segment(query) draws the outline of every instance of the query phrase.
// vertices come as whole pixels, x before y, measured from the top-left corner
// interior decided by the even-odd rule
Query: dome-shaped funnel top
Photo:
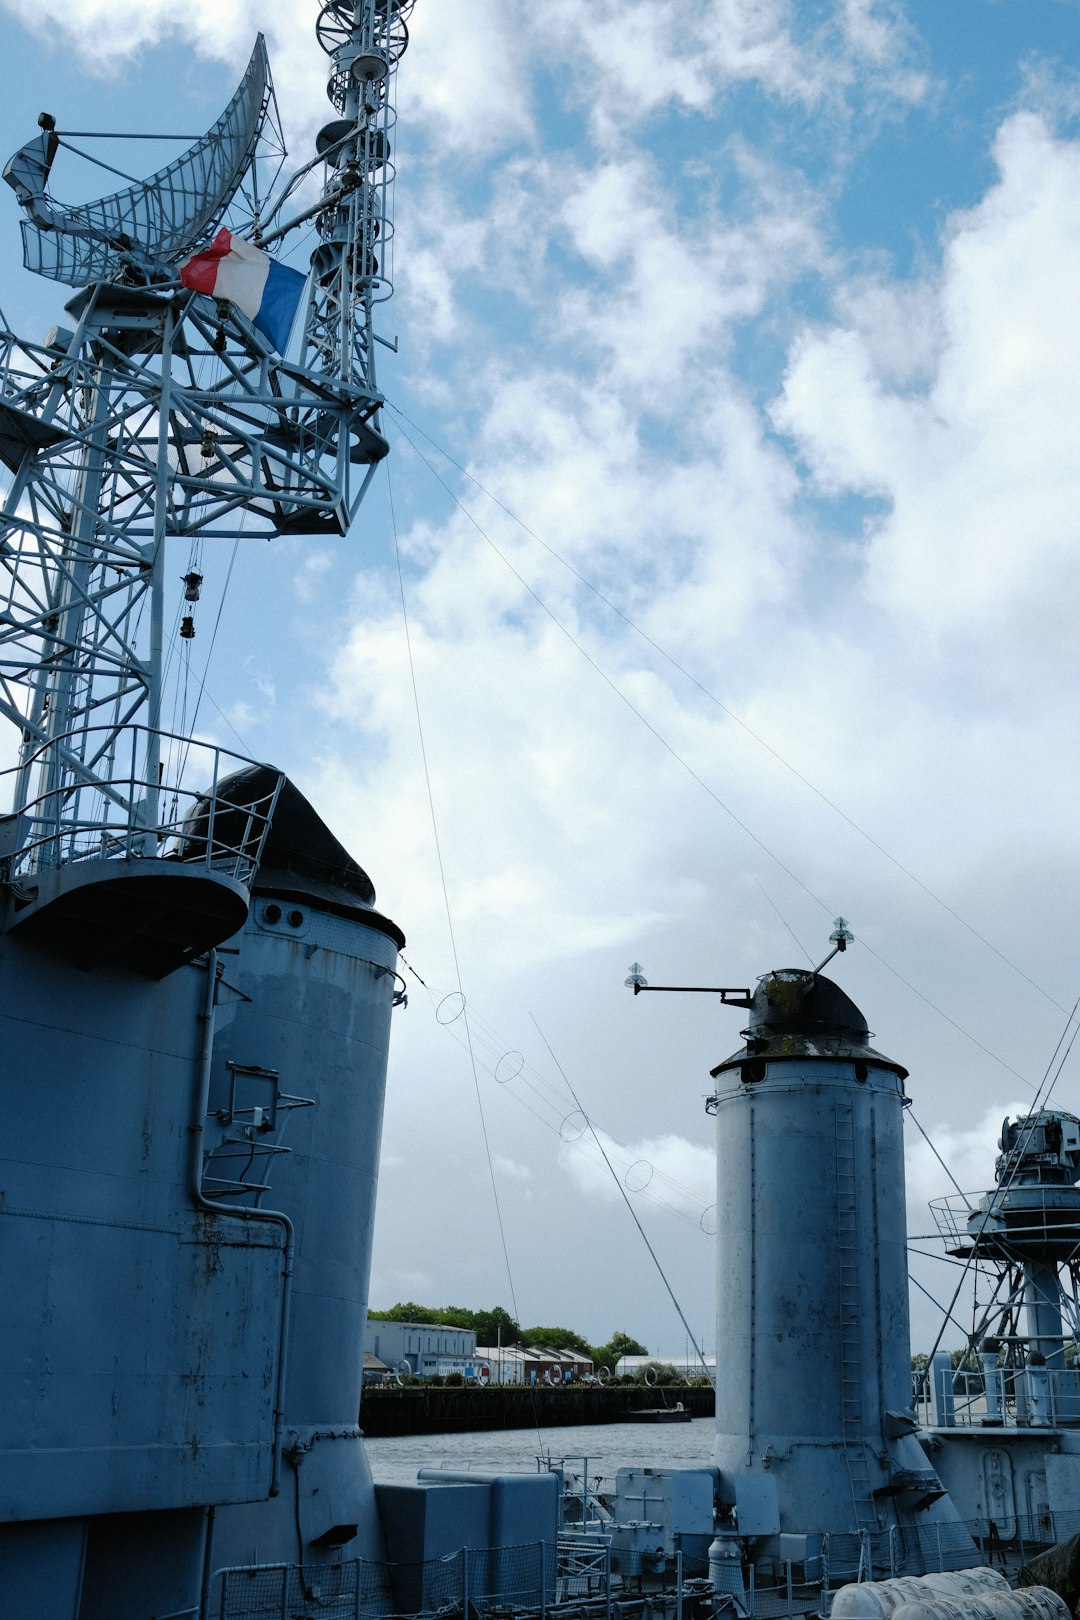
[[[851,999],[831,980],[804,970],[784,969],[765,974],[759,981],[752,998],[748,1037],[770,1041],[787,1036],[819,1037],[826,1036],[865,1046],[869,1038],[869,1030],[864,1016]]]
[[[765,974],[758,982],[750,1003],[750,1023],[743,1033],[746,1043],[745,1050],[725,1061],[713,1074],[748,1057],[755,1058],[852,1059],[880,1064],[905,1077],[906,1069],[872,1049],[866,1019],[858,1007],[836,983],[816,972],[798,969],[782,969]]]

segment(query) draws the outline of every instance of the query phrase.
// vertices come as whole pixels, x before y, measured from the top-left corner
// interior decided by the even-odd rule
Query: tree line
[[[597,1370],[602,1366],[614,1373],[617,1362],[622,1356],[648,1354],[647,1347],[622,1331],[615,1331],[606,1344],[592,1345],[576,1331],[560,1326],[535,1326],[523,1328],[510,1313],[500,1306],[487,1310],[474,1310],[464,1307],[432,1307],[410,1301],[396,1304],[387,1310],[369,1310],[372,1319],[418,1324],[434,1324],[475,1330],[478,1345],[489,1348],[499,1345],[510,1347],[569,1349],[592,1361]]]

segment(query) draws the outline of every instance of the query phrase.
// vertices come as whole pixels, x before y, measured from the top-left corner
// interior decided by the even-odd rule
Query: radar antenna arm
[[[295,170],[283,186],[278,196],[262,215],[263,225],[267,224],[275,218],[298,185],[308,174],[325,161],[327,154],[319,154]],[[344,145],[351,137],[351,133],[336,143],[334,150]],[[260,234],[262,241],[266,238]]]
[[[2,172],[3,180],[15,190],[18,201],[31,219],[40,229],[51,230],[56,226],[56,216],[46,200],[46,188],[60,140],[50,120],[40,135],[29,142],[9,159]],[[43,114],[42,119],[50,117]]]

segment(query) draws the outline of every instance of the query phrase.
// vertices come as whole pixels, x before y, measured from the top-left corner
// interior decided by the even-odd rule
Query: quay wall
[[[680,1402],[696,1417],[714,1416],[714,1392],[711,1388],[577,1385],[566,1387],[508,1385],[491,1387],[370,1386],[363,1391],[359,1423],[366,1437],[377,1438],[416,1434],[565,1426],[622,1422],[635,1412],[662,1407],[674,1407]]]

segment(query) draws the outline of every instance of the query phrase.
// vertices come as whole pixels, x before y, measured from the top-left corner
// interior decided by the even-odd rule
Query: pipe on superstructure
[[[282,1269],[282,1289],[273,1419],[272,1464],[269,1496],[278,1496],[280,1489],[282,1439],[295,1241],[293,1223],[283,1212],[224,1204],[207,1198],[202,1187],[203,1174],[205,1127],[211,1082],[219,971],[217,950],[207,952],[207,984],[202,1013],[198,1015],[200,1030],[193,1117],[189,1129],[189,1192],[197,1207],[216,1216],[227,1216],[279,1225],[285,1236]]]

